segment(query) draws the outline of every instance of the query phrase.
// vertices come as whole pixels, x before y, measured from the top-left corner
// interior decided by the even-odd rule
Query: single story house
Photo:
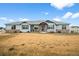
[[[79,26],[71,26],[71,30],[70,28],[71,33],[79,33]]]
[[[9,32],[15,31],[20,32],[18,31],[23,32],[69,32],[69,23],[60,22],[56,21],[45,20],[42,20],[38,21],[23,21],[15,22],[7,23],[6,26],[6,31]]]

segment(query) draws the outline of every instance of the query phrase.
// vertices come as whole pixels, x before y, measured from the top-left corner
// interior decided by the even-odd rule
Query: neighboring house
[[[71,32],[72,33],[79,33],[79,26],[71,26],[71,30],[70,28]]]
[[[3,27],[0,27],[0,33],[2,31]]]
[[[14,31],[12,32],[17,31],[20,32],[18,31],[23,32],[69,32],[69,23],[67,23],[55,21],[45,20],[47,21],[43,20],[45,21],[24,21],[14,22],[6,24],[6,31],[9,32]]]
[[[0,32],[5,32],[5,29],[2,27],[0,27]]]

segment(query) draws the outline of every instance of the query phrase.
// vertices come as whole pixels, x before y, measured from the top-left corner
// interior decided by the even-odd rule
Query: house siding
[[[72,28],[71,26],[70,32],[73,33],[79,33],[79,28],[76,27]]]
[[[69,25],[66,25],[66,29],[69,30]]]
[[[62,25],[57,25],[56,28],[56,30],[62,30]]]
[[[68,34],[69,30],[69,25],[64,24],[61,25],[62,24],[56,26],[56,32],[60,32],[58,31],[63,32],[67,32]],[[62,29],[63,27],[63,25],[67,26],[66,27],[66,29]]]
[[[6,30],[11,30],[12,25],[6,25]]]
[[[20,28],[20,25],[16,25],[16,30],[20,30],[21,26]]]
[[[56,25],[53,23],[48,23],[48,26],[53,26],[54,24],[54,28],[52,29],[47,29],[47,32],[56,32]]]

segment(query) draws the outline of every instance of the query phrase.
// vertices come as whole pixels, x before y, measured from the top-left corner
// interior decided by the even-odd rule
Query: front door
[[[44,25],[42,26],[41,27],[41,31],[43,31],[44,33],[45,29],[45,25]]]
[[[39,24],[40,28],[41,33],[42,32],[46,32],[47,30],[47,25],[48,27],[47,23],[46,23],[43,22]]]

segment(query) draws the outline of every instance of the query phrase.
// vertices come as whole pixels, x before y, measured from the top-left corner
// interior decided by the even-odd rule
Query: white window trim
[[[23,31],[25,29],[29,29],[29,25],[23,25],[22,26]],[[25,28],[23,28],[23,26],[25,26]]]

